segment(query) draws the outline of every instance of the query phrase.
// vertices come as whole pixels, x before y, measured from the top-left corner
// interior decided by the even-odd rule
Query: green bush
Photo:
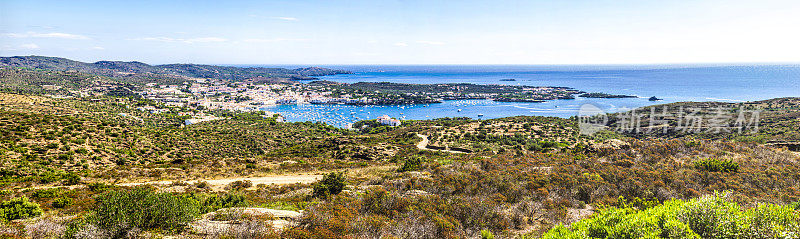
[[[80,176],[74,173],[69,173],[63,176],[64,179],[63,182],[64,185],[75,185],[79,183],[81,179]]]
[[[3,201],[0,205],[0,219],[7,221],[18,219],[22,219],[27,218],[36,217],[42,214],[42,210],[39,204],[28,201],[30,200],[26,197],[19,197],[7,201]]]
[[[422,169],[422,165],[423,161],[420,157],[413,157],[408,159],[404,162],[404,163],[399,169],[398,167],[398,172],[415,171]]]
[[[48,188],[46,189],[40,189],[33,192],[31,196],[35,199],[41,199],[54,198],[61,194],[61,189],[57,188]]]
[[[88,184],[88,189],[93,192],[103,192],[111,188],[113,186],[111,185],[110,185],[102,183],[92,183]]]
[[[223,208],[238,207],[247,206],[246,200],[245,196],[238,194],[225,194],[221,195],[211,194],[193,194],[189,196],[191,199],[195,200],[199,203],[200,207],[200,213],[206,213],[214,211]]]
[[[326,198],[331,195],[335,195],[340,193],[343,189],[345,185],[345,177],[343,173],[332,172],[325,175],[322,180],[316,183],[313,188],[313,193],[314,197],[321,197]]]
[[[244,190],[253,186],[252,182],[248,180],[244,180],[242,181],[235,181],[227,185],[226,188],[228,190],[238,191],[239,190]]]
[[[72,204],[72,200],[70,198],[64,197],[60,197],[55,199],[52,201],[52,207],[55,208],[63,208],[68,206]]]
[[[136,228],[147,230],[152,229],[159,229],[169,231],[182,231],[195,217],[199,215],[199,205],[197,201],[187,197],[181,197],[166,193],[156,193],[152,189],[142,188],[137,188],[130,190],[121,190],[111,191],[104,194],[97,198],[97,208],[93,216],[93,222],[100,227],[111,231],[117,233],[125,232],[131,229]]]
[[[487,230],[483,229],[485,230],[481,230],[481,239],[494,239],[494,235],[490,232],[492,231]]]
[[[729,159],[719,159],[713,158],[715,159],[708,159],[696,161],[694,163],[695,167],[702,170],[713,172],[738,172],[739,167],[738,163],[734,162]]]
[[[800,213],[789,206],[783,206],[771,204],[759,204],[756,208],[742,209],[737,203],[727,201],[725,196],[713,195],[687,201],[679,200],[673,200],[645,210],[638,210],[634,208],[619,208],[613,207],[601,208],[593,217],[574,223],[568,227],[560,225],[543,234],[543,238],[697,238],[794,238],[791,236],[800,234]]]

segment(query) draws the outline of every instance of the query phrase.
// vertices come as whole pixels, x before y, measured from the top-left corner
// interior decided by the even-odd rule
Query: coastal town
[[[160,85],[151,83],[137,92],[142,98],[162,103],[167,106],[190,107],[197,109],[214,110],[254,111],[266,106],[289,104],[331,104],[354,105],[391,105],[440,103],[445,100],[491,99],[497,101],[514,101],[529,100],[533,102],[558,99],[571,99],[577,94],[584,92],[564,87],[544,87],[493,85],[453,84],[423,85],[407,84],[393,84],[387,87],[385,83],[363,83],[349,84],[317,81],[305,84],[299,83],[258,84],[239,82],[225,84],[201,79],[193,82],[186,82],[180,85]]]
[[[364,83],[348,84],[325,81],[315,81],[308,83],[291,82],[269,83],[256,83],[249,81],[229,82],[207,79],[196,79],[180,84],[148,84],[134,92],[150,104],[143,106],[138,106],[139,110],[155,114],[167,112],[171,110],[187,109],[191,112],[178,112],[182,114],[188,114],[191,118],[184,120],[184,126],[223,118],[204,112],[215,111],[236,111],[240,112],[263,111],[265,117],[276,117],[276,121],[281,122],[285,120],[283,115],[271,112],[269,108],[281,105],[348,105],[365,106],[431,104],[441,103],[446,100],[491,100],[501,102],[540,102],[557,99],[571,99],[576,95],[584,92],[564,87],[542,87],[495,85],[449,84],[424,85],[414,84],[379,83]],[[375,118],[380,124],[391,126],[399,126],[401,121],[385,115]],[[353,122],[338,124],[348,128],[352,127]],[[351,120],[366,120],[353,116]]]

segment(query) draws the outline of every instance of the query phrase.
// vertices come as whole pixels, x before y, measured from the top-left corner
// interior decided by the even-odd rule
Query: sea
[[[447,83],[497,84],[539,86],[555,86],[568,87],[588,92],[598,92],[640,96],[636,98],[607,99],[603,98],[580,98],[565,100],[553,100],[541,103],[507,102],[496,102],[489,100],[452,100],[434,104],[377,106],[325,105],[299,104],[263,107],[263,110],[282,114],[290,122],[305,121],[322,122],[339,127],[345,127],[360,120],[374,119],[383,115],[404,120],[419,120],[449,117],[467,117],[475,119],[488,119],[515,116],[547,116],[567,118],[578,114],[578,110],[582,105],[590,104],[608,113],[624,111],[650,105],[678,102],[701,101],[739,102],[763,100],[782,97],[800,97],[800,65],[549,65],[341,65],[328,65],[323,67],[353,71],[353,74],[318,77],[323,80],[347,83],[366,82],[388,82],[418,84]],[[291,68],[307,66],[279,65],[246,65]],[[653,96],[664,100],[658,101],[648,101]],[[504,79],[514,79],[514,81],[500,81]]]

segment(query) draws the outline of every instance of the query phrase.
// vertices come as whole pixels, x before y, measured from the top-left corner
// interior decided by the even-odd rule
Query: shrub
[[[194,184],[196,188],[203,189],[210,188],[210,186],[208,182],[204,181],[200,181]]]
[[[103,192],[111,188],[112,186],[107,184],[101,183],[92,183],[88,185],[88,189],[93,192]]]
[[[343,173],[331,172],[331,173],[324,175],[323,179],[315,184],[313,188],[313,193],[314,197],[321,197],[326,198],[331,195],[335,195],[340,193],[343,189],[345,185],[345,177]]]
[[[494,235],[490,232],[492,231],[487,230],[483,229],[485,230],[481,230],[481,239],[494,239]]]
[[[25,228],[26,234],[31,238],[61,238],[65,231],[66,231],[66,227],[63,225],[48,219],[44,219],[34,222],[36,223],[26,225]]]
[[[362,196],[362,202],[361,211],[366,213],[375,214],[391,217],[395,217],[407,211],[410,203],[409,199],[388,193],[385,189],[377,189],[375,190],[369,190]]]
[[[200,206],[200,213],[205,213],[215,211],[222,208],[238,207],[247,206],[245,196],[237,194],[225,194],[221,195],[209,194],[194,194],[190,196],[193,200],[198,201]]]
[[[27,218],[36,217],[42,214],[42,210],[39,204],[28,201],[30,200],[26,197],[19,197],[7,201],[3,201],[0,205],[0,219],[7,221],[18,219],[22,219]]]
[[[76,230],[73,235],[77,239],[98,239],[111,238],[110,232],[106,230],[90,224],[91,225],[86,225],[80,228],[76,228]]]
[[[75,185],[79,183],[81,179],[80,176],[74,173],[69,173],[63,176],[64,179],[63,182],[64,185]]]
[[[423,161],[420,157],[413,157],[408,159],[404,162],[403,166],[398,169],[398,172],[415,171],[422,169],[422,165]]]
[[[53,200],[52,205],[55,208],[63,208],[68,206],[71,205],[72,201],[70,198],[64,197],[60,197]]]
[[[235,181],[227,185],[226,188],[228,190],[243,190],[252,187],[252,182],[248,180],[243,180],[245,181]]]
[[[738,163],[734,162],[729,159],[719,159],[713,158],[715,159],[708,159],[696,161],[694,163],[695,167],[702,170],[713,172],[738,172],[739,167]]]
[[[685,145],[688,149],[689,148],[695,147],[701,145],[701,142],[699,141],[686,141]]]
[[[120,190],[108,192],[100,196],[97,200],[97,208],[91,221],[100,227],[116,234],[125,233],[136,228],[147,230],[152,229],[160,229],[168,231],[182,231],[199,213],[199,206],[196,200],[186,197],[181,197],[166,193],[157,193],[150,189],[144,188],[137,188],[130,190]]]
[[[800,231],[800,214],[789,206],[782,206],[770,204],[761,204],[754,208],[742,210],[738,204],[728,201],[724,195],[713,195],[687,201],[679,200],[673,200],[645,210],[638,210],[634,208],[618,208],[614,207],[602,208],[592,217],[572,224],[569,228],[562,226],[557,226],[545,234],[542,238],[692,238],[696,239],[703,238],[793,238],[786,235],[798,235]]]
[[[61,189],[57,188],[50,188],[46,189],[40,189],[33,192],[31,196],[35,199],[41,199],[54,198],[60,195]]]

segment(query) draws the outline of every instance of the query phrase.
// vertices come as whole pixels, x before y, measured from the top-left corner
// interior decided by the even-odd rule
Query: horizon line
[[[114,60],[108,59],[89,61],[75,60],[71,58],[60,56],[30,55],[18,55],[6,56],[0,55],[0,57],[28,57],[32,56],[39,57],[48,57],[59,58],[88,63],[94,63],[102,61],[139,62],[154,66],[158,65],[179,64],[211,65],[220,66],[245,66],[268,65],[279,66],[283,65],[292,66],[302,65],[311,66],[319,65],[324,66],[416,66],[738,66],[758,65],[765,66],[779,66],[796,65],[800,66],[800,61],[795,62],[773,61],[733,62],[674,62],[652,63],[207,63],[185,62],[161,63],[150,63],[138,60]]]

